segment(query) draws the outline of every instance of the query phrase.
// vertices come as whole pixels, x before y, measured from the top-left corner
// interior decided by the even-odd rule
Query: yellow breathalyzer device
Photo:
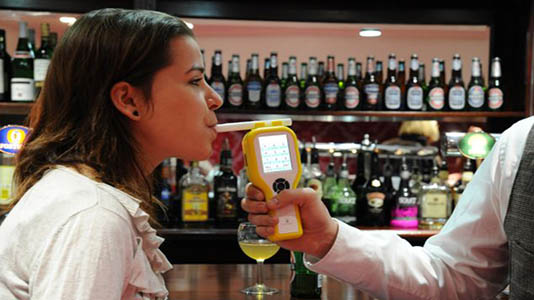
[[[242,148],[249,181],[263,192],[267,201],[283,190],[297,187],[302,171],[297,137],[293,131],[284,125],[291,124],[290,118],[285,120],[244,122],[250,124],[252,128],[244,137],[242,141]],[[276,241],[299,238],[303,232],[299,210],[297,205],[290,205],[268,213],[278,216],[279,222],[275,228],[275,233],[268,237],[271,241]]]

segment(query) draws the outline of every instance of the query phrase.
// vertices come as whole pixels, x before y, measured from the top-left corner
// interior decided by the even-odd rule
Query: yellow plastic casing
[[[245,135],[242,141],[243,154],[248,177],[251,183],[260,189],[265,194],[265,200],[269,200],[277,194],[272,187],[273,182],[267,182],[266,177],[278,177],[287,178],[291,188],[296,188],[299,182],[302,171],[300,156],[297,137],[293,131],[280,123],[273,122],[272,126],[268,126],[263,122],[258,122],[253,129]],[[288,144],[292,167],[292,171],[274,172],[274,175],[267,176],[263,173],[262,164],[258,141],[258,137],[277,134],[275,133],[284,134],[288,137]],[[299,238],[303,232],[299,209],[296,204],[291,207],[287,207],[277,210],[268,212],[271,215],[278,215],[280,222],[275,227],[275,233],[267,237],[272,241],[278,241]],[[296,221],[298,230],[293,230],[290,232],[280,232],[279,224],[283,221],[285,214],[296,217]]]

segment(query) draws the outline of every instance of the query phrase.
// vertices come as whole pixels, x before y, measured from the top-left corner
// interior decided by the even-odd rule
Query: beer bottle
[[[482,79],[480,65],[480,59],[477,57],[472,57],[472,72],[470,81],[467,88],[468,92],[467,101],[468,106],[468,110],[473,111],[482,111],[485,107],[485,94]]]
[[[388,60],[388,64],[387,77],[384,86],[384,99],[383,101],[385,110],[403,110],[402,105],[402,93],[397,77],[397,62],[395,54],[390,54]]]
[[[244,97],[246,102],[246,106],[251,109],[259,109],[261,105],[260,98],[261,100],[262,80],[259,74],[259,57],[257,53],[253,53],[251,60],[251,70],[245,81],[245,86]]]
[[[276,52],[271,52],[270,61],[270,69],[269,76],[265,79],[264,88],[264,107],[271,109],[276,109],[280,108],[281,104],[281,94],[280,79],[278,76],[278,64],[277,60],[278,60]]]
[[[396,195],[391,218],[391,226],[399,228],[417,228],[418,224],[418,213],[417,196],[412,191],[409,184],[411,175],[406,162],[406,158],[403,157],[400,171],[401,181]]]
[[[440,58],[439,63],[440,80],[445,86],[446,81],[446,77],[445,62],[442,58],[441,60]]]
[[[264,63],[264,71],[263,78],[266,79],[269,77],[270,71],[270,58],[265,58]]]
[[[288,109],[297,109],[301,108],[301,101],[299,81],[297,77],[297,60],[295,56],[291,56],[289,59],[289,77],[287,81],[286,87],[284,91],[285,107]]]
[[[377,60],[376,65],[376,74],[377,82],[381,85],[383,82],[383,64],[381,60]]]
[[[36,97],[38,96],[43,86],[47,71],[52,57],[53,49],[50,47],[49,40],[50,25],[47,23],[41,23],[41,43],[40,48],[36,51],[35,55],[34,66],[34,76],[36,91]]]
[[[228,103],[229,107],[235,108],[239,108],[243,106],[243,82],[240,75],[240,66],[239,55],[236,54],[232,55],[232,59],[231,72],[228,78],[228,88],[227,92],[228,98]]]
[[[289,77],[289,65],[287,62],[283,62],[282,65],[282,74],[280,82],[280,86],[282,91],[285,91]],[[283,99],[283,94],[282,97]]]
[[[19,37],[16,50],[12,62],[11,94],[11,101],[26,102],[34,101],[35,97],[34,74],[34,53],[28,37],[28,33],[27,22],[19,22]]]
[[[328,56],[327,61],[327,71],[323,83],[323,89],[325,97],[325,101],[323,102],[324,108],[329,110],[333,110],[337,108],[337,100],[339,89],[338,85],[338,81],[335,75],[335,61],[333,56]]]
[[[303,261],[303,253],[301,252],[291,251],[291,267],[292,275],[291,273],[290,293],[292,297],[301,298],[313,298],[320,299],[322,290],[322,279],[321,275],[314,272],[306,268]]]
[[[317,73],[319,80],[320,83],[324,82],[325,74],[325,65],[323,61],[320,61],[318,64],[318,69]]]
[[[214,189],[216,208],[216,213],[215,215],[217,224],[222,227],[231,226],[235,227],[238,215],[238,207],[240,204],[237,194],[237,178],[232,169],[232,152],[227,138],[226,137],[220,155],[220,171],[214,178]]]
[[[373,56],[368,56],[367,61],[366,74],[363,85],[364,96],[365,110],[380,110],[380,100],[379,102],[380,97],[379,93],[380,91],[380,87],[377,81],[375,74],[375,61]]]
[[[310,57],[309,62],[309,74],[306,83],[305,91],[304,95],[305,103],[307,109],[317,109],[321,103],[321,97],[322,99],[321,91],[319,83],[319,79],[317,75],[317,59],[314,57]]]
[[[356,64],[355,59],[351,57],[348,60],[348,75],[345,81],[345,87],[343,93],[343,109],[348,110],[358,110],[361,108],[360,95],[360,86],[356,76]]]
[[[465,109],[466,96],[466,92],[464,87],[464,83],[462,79],[462,67],[461,58],[459,54],[455,54],[453,57],[452,75],[449,83],[448,94],[448,109],[452,111],[461,111]]]
[[[337,64],[336,73],[336,77],[338,81],[338,86],[341,92],[343,90],[345,86],[344,78],[345,80],[344,66],[342,63],[338,63],[340,64]]]
[[[5,49],[7,49],[6,44],[5,30],[0,29],[0,101],[10,101],[11,97],[10,90],[11,58]]]
[[[419,63],[418,58],[416,54],[412,54],[410,62],[410,73],[409,78],[407,82],[406,89],[406,97],[405,95],[406,103],[406,109],[413,111],[421,111],[423,108],[423,90],[418,76],[419,68]]]
[[[440,111],[444,110],[445,104],[445,94],[444,83],[445,82],[441,81],[440,67],[441,63],[439,58],[433,58],[432,63],[432,69],[431,78],[429,84],[429,91],[427,95],[427,109],[430,111]]]
[[[495,57],[492,61],[491,69],[491,73],[489,81],[489,85],[487,93],[488,93],[488,109],[491,111],[497,111],[502,110],[504,98],[502,87],[501,76],[501,61],[499,57]]]
[[[215,50],[215,52],[212,63],[211,74],[209,81],[210,86],[217,92],[223,101],[223,104],[225,104],[226,81],[222,72],[222,54],[221,50]]]

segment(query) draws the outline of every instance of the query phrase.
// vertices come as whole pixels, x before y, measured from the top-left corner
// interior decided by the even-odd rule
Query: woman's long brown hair
[[[16,189],[12,206],[39,180],[47,170],[59,165],[75,167],[87,166],[94,170],[98,180],[114,186],[142,200],[142,208],[152,214],[151,178],[143,173],[138,144],[131,133],[127,118],[114,107],[110,98],[110,90],[115,83],[124,81],[142,89],[149,103],[153,76],[157,71],[170,64],[169,43],[172,38],[183,36],[193,36],[191,30],[178,18],[158,12],[141,10],[104,9],[86,13],[67,30],[55,50],[48,70],[43,89],[30,114],[28,121],[32,131],[18,155],[14,178]]]

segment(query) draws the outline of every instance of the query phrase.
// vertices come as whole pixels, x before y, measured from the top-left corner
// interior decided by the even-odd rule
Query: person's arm
[[[119,300],[125,288],[131,269],[134,256],[134,241],[128,223],[116,214],[102,207],[95,206],[73,216],[48,242],[31,270],[30,287],[31,299],[37,300],[54,299],[87,300],[102,299]]]

